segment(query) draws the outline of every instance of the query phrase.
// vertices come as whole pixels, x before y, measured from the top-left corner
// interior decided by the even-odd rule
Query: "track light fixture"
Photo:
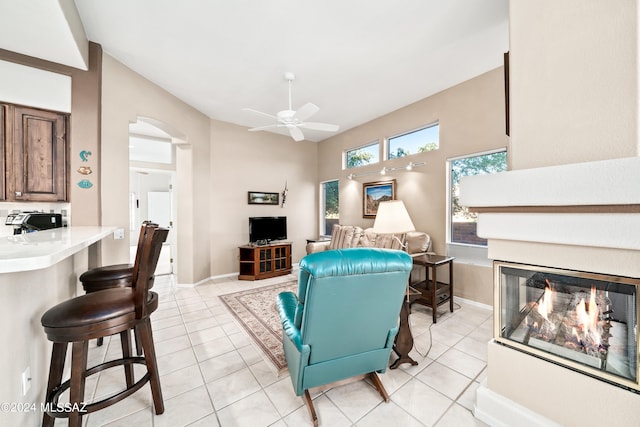
[[[380,171],[376,171],[357,173],[349,173],[347,176],[348,179],[351,180],[360,176],[363,176],[376,174],[385,175],[390,172],[403,170],[410,171],[414,169],[412,168],[423,166],[425,165],[425,162],[420,162],[416,163],[410,162],[405,166],[395,167],[389,168],[391,167],[383,167]]]

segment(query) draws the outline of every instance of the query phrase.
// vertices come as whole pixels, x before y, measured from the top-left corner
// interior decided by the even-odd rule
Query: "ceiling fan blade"
[[[248,129],[250,131],[259,131],[269,129],[276,127],[280,127],[282,125],[275,124],[271,124],[273,125],[268,125],[256,127]]]
[[[333,132],[339,130],[339,126],[334,124],[321,123],[315,122],[306,122],[299,125],[301,127],[313,130]]]
[[[315,114],[319,111],[319,107],[312,103],[306,103],[300,108],[296,111],[295,117],[302,122],[303,122],[308,118]]]
[[[273,115],[256,110],[248,108],[244,108],[241,110],[249,112],[262,116],[267,117],[273,120],[277,120],[277,117]]]
[[[292,125],[287,126],[287,127],[291,136],[296,142],[304,140],[304,135],[301,130],[297,127]]]

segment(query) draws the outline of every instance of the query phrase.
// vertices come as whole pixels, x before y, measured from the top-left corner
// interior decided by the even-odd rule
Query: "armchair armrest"
[[[284,332],[299,351],[302,352],[302,343],[299,329],[295,325],[295,314],[298,301],[296,295],[292,292],[281,292],[277,298],[277,305]]]

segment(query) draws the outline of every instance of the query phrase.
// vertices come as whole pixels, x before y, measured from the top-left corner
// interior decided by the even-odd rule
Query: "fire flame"
[[[585,336],[591,336],[596,345],[600,343],[600,335],[597,329],[598,324],[599,310],[596,301],[596,292],[595,287],[592,287],[590,295],[588,309],[584,300],[582,298],[576,307],[576,317],[580,328]]]
[[[548,280],[546,280],[547,285],[544,290],[544,294],[540,301],[537,309],[540,315],[547,320],[549,320],[548,315],[553,312],[553,302],[555,291],[551,288]]]

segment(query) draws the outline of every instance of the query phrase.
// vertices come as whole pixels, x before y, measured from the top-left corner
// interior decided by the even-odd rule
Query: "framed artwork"
[[[279,193],[262,192],[258,192],[248,191],[248,204],[258,204],[275,205],[279,205]]]
[[[395,200],[396,198],[396,179],[388,181],[383,181],[367,183],[363,183],[363,218],[375,218],[378,208],[379,203],[384,201]]]

